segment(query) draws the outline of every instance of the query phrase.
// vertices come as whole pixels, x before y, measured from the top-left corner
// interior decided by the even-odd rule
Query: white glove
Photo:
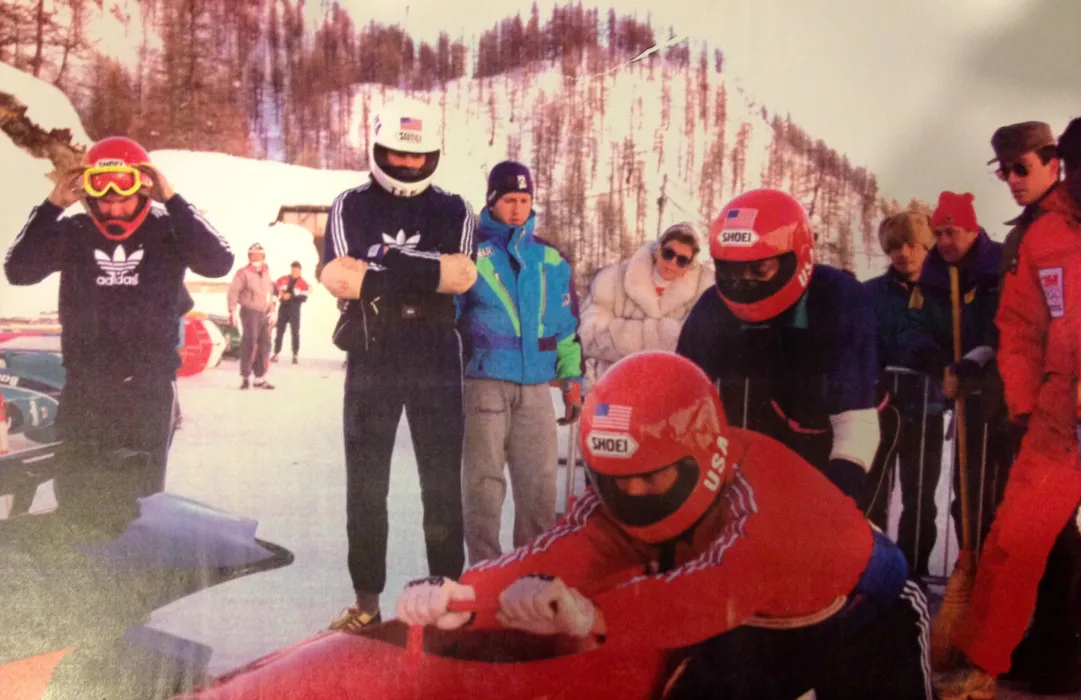
[[[449,578],[438,576],[414,580],[407,583],[399,597],[396,606],[397,617],[406,624],[425,626],[433,624],[440,629],[447,630],[457,629],[471,620],[473,614],[469,612],[447,612],[450,601],[475,601],[475,590],[470,586],[460,584]]]
[[[461,253],[440,255],[440,278],[436,293],[451,294],[455,295],[464,293],[470,289],[477,279],[477,271],[476,266],[469,256]]]
[[[496,617],[504,627],[514,628],[540,635],[564,634],[579,638],[589,637],[593,628],[596,614],[595,608],[591,601],[573,589],[566,586],[561,579],[541,574],[531,574],[517,580],[501,593],[499,600],[501,608]]]

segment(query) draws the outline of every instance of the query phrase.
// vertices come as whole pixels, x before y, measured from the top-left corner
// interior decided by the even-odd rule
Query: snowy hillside
[[[551,63],[481,79],[463,79],[449,82],[444,90],[408,91],[409,95],[431,103],[444,122],[445,153],[436,180],[479,206],[483,201],[486,172],[497,162],[510,156],[532,166],[538,185],[536,204],[542,215],[539,225],[548,238],[574,254],[580,276],[618,258],[671,224],[685,219],[707,226],[727,200],[742,191],[768,185],[790,191],[808,207],[813,203],[828,164],[811,156],[812,147],[797,153],[736,80],[710,69],[655,60],[624,63],[616,68],[588,75],[584,60],[579,77],[568,77],[559,65]],[[822,262],[850,266],[861,279],[879,273],[886,262],[869,233],[879,217],[877,196],[865,203],[858,192],[842,183],[837,201],[819,201],[814,215]],[[406,92],[364,83],[356,87],[352,139],[362,149],[367,147],[367,130],[380,104]],[[836,253],[839,246],[849,249],[844,259]]]
[[[817,198],[820,166],[778,144],[776,125],[766,122],[766,111],[745,96],[738,83],[717,72],[658,60],[633,62],[595,74],[564,75],[565,67],[548,63],[489,78],[452,81],[444,89],[412,94],[433,104],[445,124],[445,152],[434,182],[466,197],[477,210],[482,206],[487,170],[509,156],[530,163],[537,177],[541,232],[575,256],[581,284],[596,267],[618,259],[671,223],[690,219],[705,228],[721,206],[737,192],[769,184],[792,191],[808,206]],[[284,274],[290,261],[300,260],[311,282],[317,257],[309,234],[298,227],[270,226],[282,204],[329,205],[338,193],[365,180],[364,172],[320,170],[215,153],[163,150],[151,155],[178,192],[194,203],[233,245],[240,267],[252,242],[264,243],[273,275]],[[822,261],[848,264],[863,279],[883,268],[883,256],[858,233],[869,229],[872,222],[852,217],[863,208],[858,193],[848,192],[830,206],[838,221],[824,221],[822,203],[814,214]],[[6,250],[23,226],[27,213],[51,190],[50,163],[30,157],[2,137],[0,155],[8,166],[0,176],[6,205],[0,213],[0,247]],[[69,128],[76,144],[89,141],[69,100],[52,86],[5,65],[0,65],[0,88],[32,106],[27,113],[45,128]],[[0,282],[0,317],[25,317],[56,311],[56,276],[36,286],[18,289]],[[360,148],[367,147],[367,126],[377,108],[400,92],[379,86],[361,85],[356,92],[351,141]],[[307,320],[327,329],[312,337],[328,338],[336,312],[320,290],[308,308]],[[225,309],[221,296],[202,292],[196,295],[200,310],[219,313]],[[847,260],[838,260],[834,250],[841,243],[852,250]]]

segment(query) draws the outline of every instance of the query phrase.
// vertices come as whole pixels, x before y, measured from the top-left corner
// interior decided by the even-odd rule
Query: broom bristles
[[[951,639],[953,633],[969,606],[974,582],[973,558],[970,551],[964,549],[959,555],[957,563],[947,583],[942,606],[932,622],[930,634],[930,660],[933,672],[947,671],[953,663],[955,652]]]

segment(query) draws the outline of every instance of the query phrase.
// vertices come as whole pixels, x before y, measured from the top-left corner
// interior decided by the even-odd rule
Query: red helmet
[[[144,221],[150,210],[150,198],[141,192],[146,183],[146,176],[136,167],[150,162],[149,155],[137,142],[125,137],[110,137],[93,144],[84,157],[84,189],[89,196],[87,202],[91,217],[103,235],[112,240],[122,240],[128,238]],[[105,215],[98,204],[99,199],[111,194],[127,198],[138,198],[135,208],[131,214],[120,218]]]
[[[711,254],[714,259],[718,293],[734,315],[745,321],[758,322],[773,318],[793,305],[808,287],[813,269],[813,235],[809,219],[802,205],[789,195],[779,190],[757,189],[740,195],[727,204],[712,225],[709,236]],[[746,268],[746,263],[778,257],[781,267],[770,280],[748,279],[739,268]]]
[[[631,355],[613,365],[596,383],[584,403],[580,434],[581,450],[595,488],[610,514],[631,535],[645,542],[661,542],[673,539],[693,526],[702,517],[732,476],[726,463],[729,442],[725,436],[726,418],[719,396],[708,376],[692,362],[671,352],[650,351]],[[649,476],[669,467],[677,468],[671,486],[662,493],[633,494],[623,479]]]

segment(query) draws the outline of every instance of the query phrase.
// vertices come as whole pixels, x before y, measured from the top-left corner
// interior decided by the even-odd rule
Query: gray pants
[[[463,457],[463,504],[466,546],[469,565],[500,556],[499,534],[502,508],[506,491],[504,465],[508,465],[514,502],[514,548],[520,547],[555,524],[556,481],[558,460],[555,412],[548,384],[523,385],[500,380],[470,378],[465,380],[464,399],[465,423]]]
[[[242,334],[240,356],[240,374],[246,378],[253,373],[257,379],[261,378],[266,374],[271,345],[271,340],[267,313],[244,308],[239,311]]]

